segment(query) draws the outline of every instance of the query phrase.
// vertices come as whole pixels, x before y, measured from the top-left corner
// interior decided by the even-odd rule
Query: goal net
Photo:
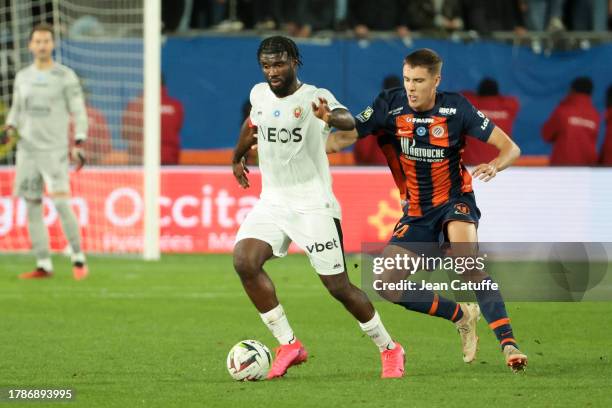
[[[15,72],[33,62],[28,49],[28,37],[33,26],[42,22],[52,23],[55,31],[55,60],[74,70],[80,79],[85,96],[89,123],[88,139],[85,145],[88,163],[80,172],[71,171],[72,204],[80,224],[85,251],[92,253],[142,253],[144,239],[143,152],[143,44],[144,0],[0,0],[0,118],[3,124],[11,102]],[[0,251],[26,251],[30,249],[25,202],[11,196],[14,172],[15,148],[13,141],[7,145],[0,147]],[[57,214],[50,199],[45,197],[45,222],[49,228],[51,248],[55,251],[67,251],[68,245],[62,233]]]

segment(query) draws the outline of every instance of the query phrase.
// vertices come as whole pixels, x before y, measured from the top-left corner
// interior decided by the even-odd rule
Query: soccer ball
[[[267,376],[271,363],[272,359],[270,351],[265,345],[258,341],[254,340],[243,340],[232,347],[227,357],[227,369],[232,378],[239,381],[254,381],[263,379]]]

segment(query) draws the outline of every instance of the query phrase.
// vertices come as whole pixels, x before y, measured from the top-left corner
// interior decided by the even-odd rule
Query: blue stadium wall
[[[594,102],[603,113],[605,89],[612,83],[612,44],[601,45],[585,51],[558,52],[548,56],[535,54],[527,47],[518,47],[490,42],[463,43],[439,40],[416,40],[412,48],[408,48],[399,40],[376,40],[365,45],[353,40],[340,40],[299,42],[304,63],[298,75],[303,81],[327,88],[355,114],[369,104],[380,90],[383,77],[392,74],[401,75],[403,57],[415,48],[426,47],[435,49],[445,59],[441,89],[450,91],[473,90],[484,76],[491,76],[499,80],[501,93],[517,96],[522,104],[515,126],[513,136],[526,154],[547,154],[550,148],[540,138],[541,126],[550,113],[567,92],[569,84],[574,77],[588,74],[595,82]],[[182,132],[182,146],[186,149],[211,149],[232,147],[236,139],[241,119],[241,106],[248,98],[251,87],[263,79],[256,60],[256,50],[261,37],[244,38],[195,37],[191,38],[167,38],[162,49],[162,67],[170,94],[183,102],[185,109],[185,123]],[[133,89],[121,90],[121,98],[127,100],[135,95]],[[118,47],[118,43],[106,44],[89,44],[95,48]],[[101,59],[100,64],[113,65],[112,61]],[[141,44],[129,43],[125,47],[137,47]],[[137,71],[130,76],[139,75]]]

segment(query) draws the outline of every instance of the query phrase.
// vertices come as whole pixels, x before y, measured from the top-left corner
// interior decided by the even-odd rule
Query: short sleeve
[[[328,102],[328,106],[331,111],[337,109],[348,109],[343,105],[341,104],[329,90],[322,88],[318,88],[315,94],[315,98],[323,98]],[[315,101],[318,105],[318,100]]]
[[[258,127],[258,121],[256,113],[258,109],[260,97],[260,84],[256,84],[251,90],[249,98],[251,106],[249,117],[249,127]]]
[[[384,97],[384,93],[381,93],[374,101],[371,106],[366,107],[364,110],[355,117],[356,121],[356,129],[360,139],[368,135],[376,133],[380,130],[383,130],[388,111],[388,103]]]
[[[463,134],[466,134],[476,138],[484,142],[488,140],[490,135],[495,127],[495,124],[485,115],[475,107],[464,97],[460,95],[459,110],[463,116]]]

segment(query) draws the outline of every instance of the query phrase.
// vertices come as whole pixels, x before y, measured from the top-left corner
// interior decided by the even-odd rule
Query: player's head
[[[499,94],[499,87],[497,81],[489,77],[484,77],[481,81],[478,86],[477,92],[479,96],[495,96]]]
[[[438,54],[430,49],[420,49],[408,55],[404,60],[403,72],[404,86],[407,93],[409,106],[416,111],[422,111],[432,109],[435,102],[436,89],[440,83],[441,77],[442,60]]]
[[[30,32],[28,48],[36,60],[46,61],[51,58],[54,47],[54,34],[53,27],[46,23],[42,23],[33,27],[32,31]]]
[[[265,39],[260,43],[257,53],[258,61],[271,90],[279,97],[287,96],[296,83],[297,79],[297,67],[302,65],[298,48],[292,40],[286,37],[280,36],[273,36]]]
[[[585,94],[587,95],[591,95],[593,90],[593,84],[592,80],[588,77],[576,77],[572,82],[570,87],[572,92]]]

